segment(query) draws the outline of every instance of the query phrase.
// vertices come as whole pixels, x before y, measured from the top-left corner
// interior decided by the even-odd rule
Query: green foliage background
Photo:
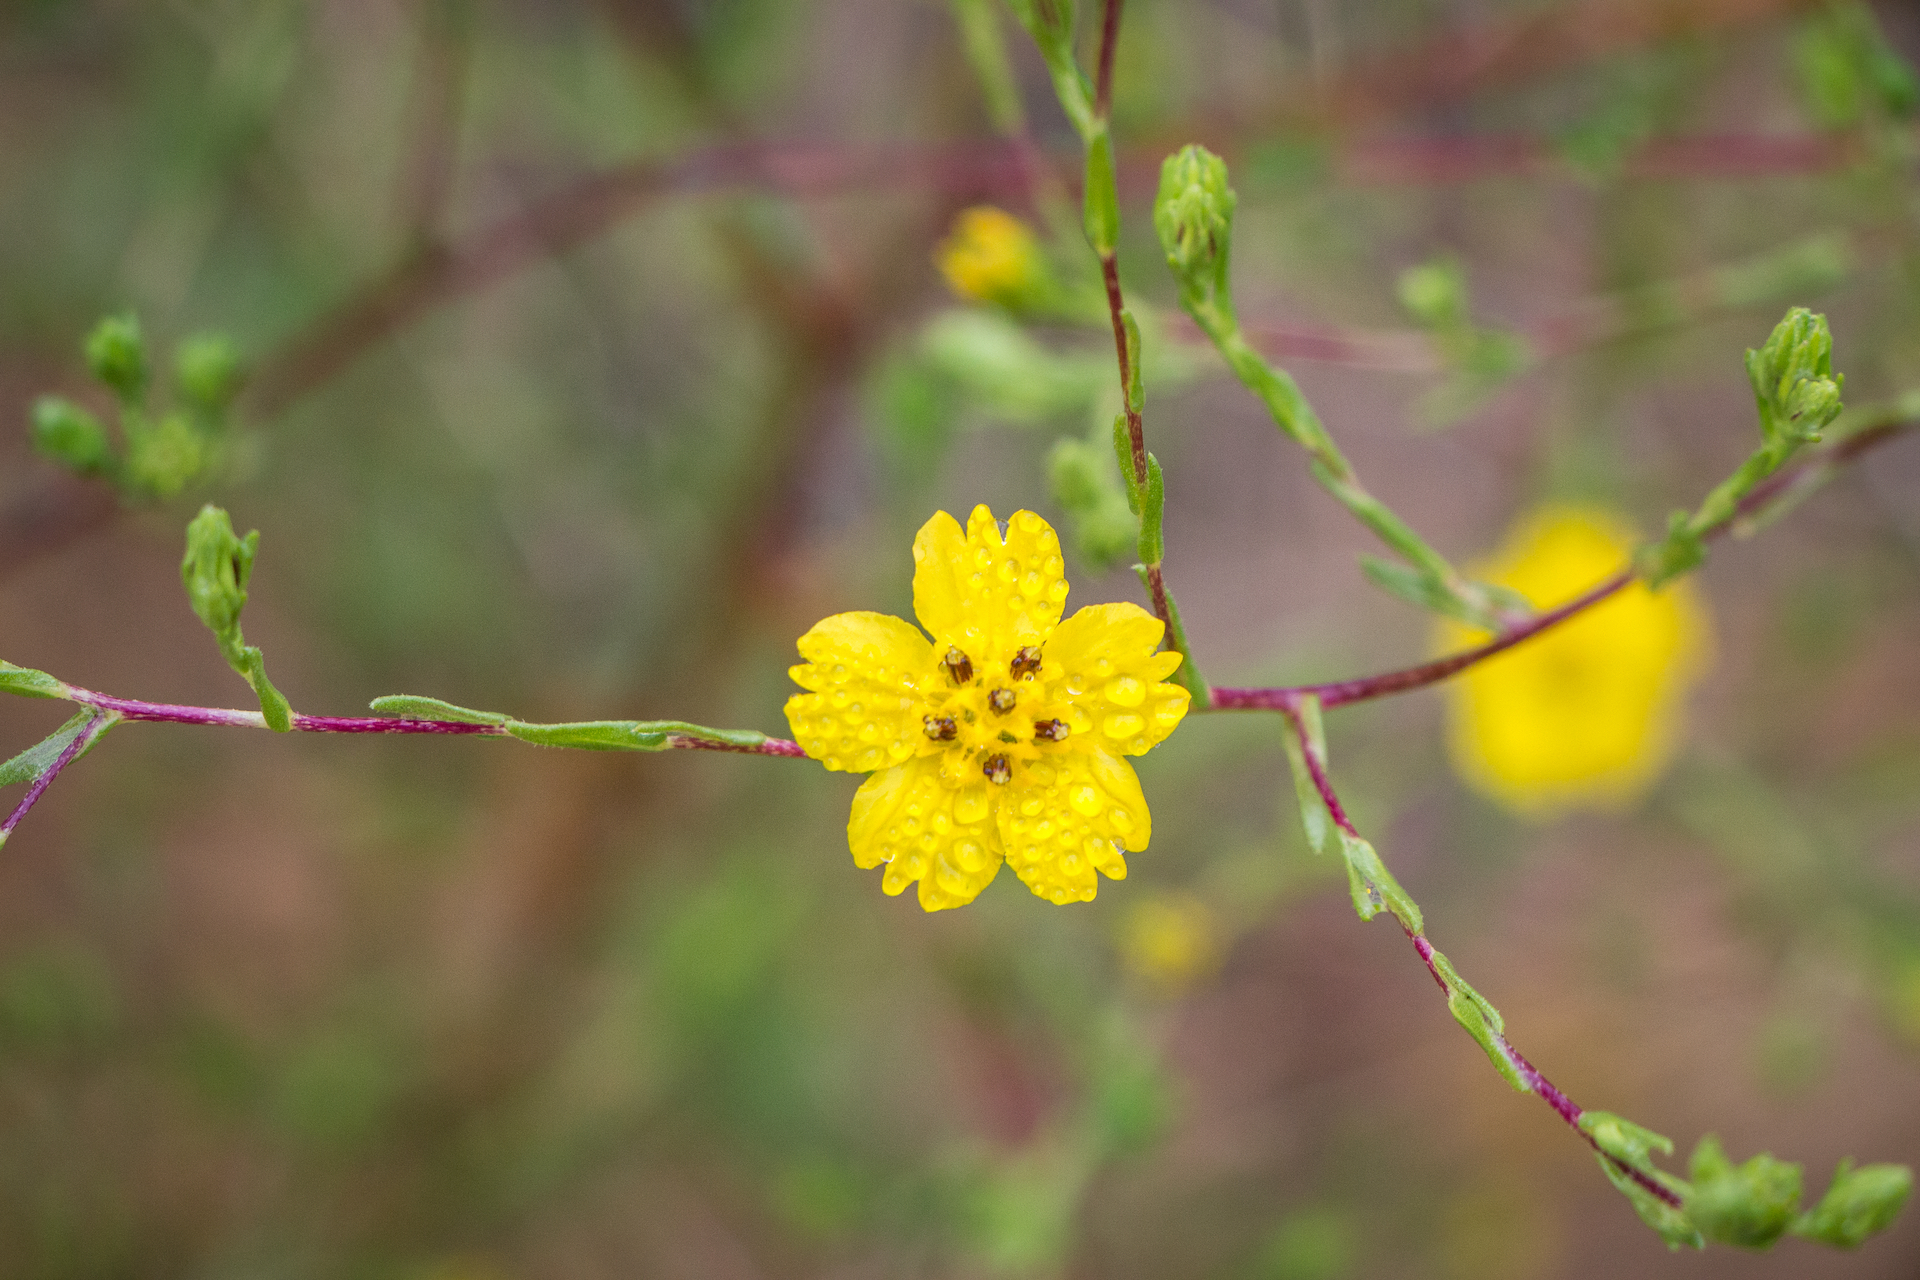
[[[842,832],[852,781],[803,762],[672,753],[615,759],[468,740],[358,741],[129,726],[56,786],[0,859],[0,1274],[25,1277],[1064,1276],[1911,1276],[1920,1248],[1911,1219],[1856,1253],[1666,1254],[1544,1108],[1514,1099],[1457,1029],[1399,938],[1353,921],[1336,866],[1303,849],[1276,724],[1198,717],[1142,763],[1154,845],[1089,908],[1052,908],[1004,875],[973,907],[928,918],[851,866]],[[993,316],[954,314],[930,258],[954,211],[991,200],[1043,222],[994,132],[947,6],[924,1],[32,0],[0,10],[0,416],[0,641],[7,659],[126,697],[248,705],[179,591],[180,527],[210,497],[261,534],[245,622],[295,708],[344,715],[397,688],[538,720],[681,719],[779,732],[793,638],[829,612],[908,609],[911,534],[935,507],[1060,510],[1115,410],[1110,336],[1066,317],[1022,338]],[[1429,624],[1354,572],[1366,536],[1306,479],[1299,457],[1181,325],[1146,207],[1162,155],[1196,139],[1235,163],[1237,308],[1252,341],[1294,372],[1373,489],[1460,562],[1543,497],[1606,500],[1654,529],[1725,476],[1756,444],[1742,353],[1795,301],[1829,313],[1850,404],[1920,387],[1910,17],[1754,0],[1688,23],[1601,22],[1607,6],[1131,0],[1115,83],[1129,296],[1166,312],[1146,336],[1147,430],[1167,473],[1167,569],[1210,677],[1225,683],[1341,677],[1423,657]],[[1719,658],[1681,764],[1635,813],[1522,826],[1451,781],[1430,693],[1329,721],[1348,805],[1527,1054],[1576,1097],[1675,1134],[1805,1161],[1813,1188],[1837,1159],[1914,1160],[1920,1123],[1920,447],[1884,448],[1762,539],[1719,547],[1700,581],[1717,610]],[[32,451],[29,406],[50,390],[116,423],[80,352],[102,314],[144,323],[157,417],[197,394],[172,384],[171,353],[195,333],[224,331],[251,371],[209,471],[118,508]],[[1130,977],[1115,948],[1131,902],[1176,890],[1211,905],[1227,946],[1221,973],[1178,999]],[[1139,595],[1097,492],[1069,605]],[[1012,40],[1014,77],[1042,147],[1071,175],[1077,151],[1032,49]],[[60,708],[6,699],[0,741],[24,745],[59,725]],[[387,331],[382,307],[438,271],[466,283]],[[1343,360],[1308,362],[1279,348],[1305,330],[1349,339]],[[1521,32],[1476,63],[1454,32]],[[1053,243],[1064,280],[1089,280],[1083,243]]]

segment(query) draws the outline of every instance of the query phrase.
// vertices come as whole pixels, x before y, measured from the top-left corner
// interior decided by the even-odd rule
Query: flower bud
[[[1228,167],[1220,157],[1196,145],[1189,145],[1164,161],[1153,220],[1170,267],[1182,283],[1183,305],[1227,304],[1232,219],[1237,199],[1228,181]]]
[[[1825,317],[1798,306],[1789,311],[1760,350],[1747,352],[1746,363],[1768,444],[1780,447],[1819,440],[1821,430],[1841,412],[1840,394],[1844,379],[1832,374],[1832,337]]]
[[[1864,1240],[1889,1226],[1908,1198],[1913,1182],[1912,1170],[1902,1165],[1878,1164],[1852,1169],[1850,1160],[1842,1160],[1822,1201],[1796,1224],[1796,1232],[1826,1244],[1847,1248],[1857,1248]]]
[[[1801,1166],[1782,1162],[1764,1152],[1737,1166],[1728,1161],[1717,1138],[1709,1134],[1697,1146],[1689,1164],[1694,1188],[1686,1203],[1688,1215],[1704,1235],[1720,1242],[1755,1249],[1768,1247],[1793,1225],[1801,1193]]]
[[[144,342],[138,318],[131,312],[101,320],[84,344],[86,361],[94,376],[113,390],[125,402],[136,402],[144,392],[148,375]]]
[[[226,407],[240,388],[242,377],[239,357],[230,341],[220,334],[200,334],[188,338],[181,343],[176,355],[176,372],[180,389],[185,397],[209,412],[218,412]]]
[[[106,429],[92,414],[64,399],[53,396],[45,396],[36,401],[31,412],[32,436],[35,447],[43,454],[84,475],[97,474],[110,470],[115,462]]]

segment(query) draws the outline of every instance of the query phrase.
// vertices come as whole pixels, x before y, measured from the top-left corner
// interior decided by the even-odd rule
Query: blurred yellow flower
[[[939,245],[935,260],[951,289],[958,295],[969,300],[1015,304],[1041,281],[1042,263],[1035,237],[1025,223],[996,207],[980,206],[964,210],[956,219],[952,233]]]
[[[1125,878],[1123,852],[1146,849],[1151,819],[1134,770],[1120,757],[1144,753],[1172,732],[1188,710],[1189,692],[1163,681],[1180,665],[1180,654],[1157,651],[1164,624],[1132,603],[1089,606],[1061,623],[1067,588],[1057,535],[1041,516],[1020,510],[1003,532],[985,505],[975,507],[964,533],[952,515],[937,512],[915,539],[914,609],[932,641],[902,619],[869,612],[844,613],[822,620],[797,642],[805,663],[790,670],[803,689],[784,708],[797,742],[831,770],[875,771],[854,798],[847,834],[857,866],[886,866],[882,889],[894,896],[918,880],[920,904],[929,911],[970,903],[1006,861],[1035,893],[1058,904],[1094,898],[1098,873]]]
[[[1449,748],[1456,769],[1469,784],[1515,812],[1540,818],[1573,809],[1623,809],[1662,773],[1678,742],[1687,690],[1709,664],[1711,642],[1708,613],[1684,579],[1653,593],[1638,581],[1596,607],[1464,672],[1449,683]],[[1551,505],[1522,519],[1497,557],[1472,569],[1473,576],[1517,590],[1537,607],[1552,607],[1597,584],[1627,564],[1635,538],[1614,514],[1591,506]],[[1448,621],[1440,626],[1439,645],[1448,652],[1483,642],[1487,633]]]
[[[1189,895],[1165,894],[1145,899],[1134,905],[1124,920],[1120,936],[1120,951],[1125,964],[1137,976],[1168,993],[1176,993],[1213,974],[1222,959],[1220,933],[1212,911],[1200,900]]]

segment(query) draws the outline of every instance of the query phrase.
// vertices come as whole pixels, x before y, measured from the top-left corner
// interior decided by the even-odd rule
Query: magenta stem
[[[260,712],[147,702],[120,698],[68,685],[65,696],[71,701],[117,715],[129,721],[177,723],[222,727],[267,728]],[[510,737],[507,727],[496,724],[394,717],[326,717],[295,714],[292,718],[293,729],[300,732],[374,734],[435,734]],[[784,757],[804,757],[805,751],[795,742],[771,737],[753,745],[736,745],[683,734],[670,734],[667,739],[672,748],[721,751]]]

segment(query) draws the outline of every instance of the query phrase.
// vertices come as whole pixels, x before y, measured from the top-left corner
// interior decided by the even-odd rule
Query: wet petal
[[[914,605],[919,620],[934,637],[937,653],[950,646],[958,647],[978,668],[1006,662],[1021,646],[1041,644],[1059,622],[1067,590],[1058,537],[1045,520],[1029,510],[1014,513],[1003,538],[991,511],[983,504],[973,510],[965,534],[947,512],[937,513],[921,530],[915,541]]]
[[[1045,648],[1046,659],[1065,675],[1058,691],[1070,707],[1065,718],[1072,735],[1097,739],[1121,754],[1140,755],[1169,736],[1189,709],[1190,695],[1184,687],[1164,682],[1182,663],[1178,652],[1154,652],[1164,630],[1163,623],[1135,604],[1101,604],[1082,609],[1058,627]]]
[[[1121,848],[1137,852],[1147,847],[1152,822],[1133,767],[1109,749],[1096,743],[1077,750],[1055,754],[1019,769],[999,803],[998,819],[1007,862],[1034,893],[1056,903],[1091,900],[1095,896],[1098,873],[1122,880],[1127,871]]]
[[[853,611],[824,619],[798,640],[798,649],[807,662],[789,669],[793,679],[809,692],[792,696],[784,707],[794,736],[808,755],[823,761],[830,770],[867,771],[897,764],[913,756],[925,738],[919,682],[933,672],[931,645],[909,622],[879,613]]]
[[[994,878],[1003,860],[987,782],[957,789],[942,784],[937,760],[914,760],[873,775],[856,792],[848,825],[849,844],[857,864],[865,869],[887,863],[882,889],[895,896],[917,879],[921,906],[930,911],[968,904]]]

